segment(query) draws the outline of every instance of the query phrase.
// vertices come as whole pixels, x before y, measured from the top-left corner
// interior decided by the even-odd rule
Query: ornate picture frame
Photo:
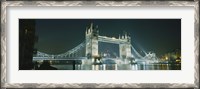
[[[199,88],[199,1],[62,1],[58,2],[54,1],[2,1],[1,12],[1,60],[1,88],[195,88]],[[97,6],[104,7],[110,6],[117,7],[124,6],[129,7],[133,7],[150,6],[148,7],[154,6],[175,7],[185,7],[190,6],[194,7],[194,22],[194,35],[195,43],[194,41],[194,45],[195,51],[194,49],[195,56],[193,60],[195,61],[194,72],[194,80],[195,80],[193,84],[189,83],[8,83],[7,80],[8,71],[7,64],[7,59],[9,55],[6,54],[8,54],[7,49],[7,41],[9,40],[7,36],[7,15],[7,8],[10,7],[22,7],[24,6],[34,6],[38,7],[43,6],[51,7],[58,6],[62,7],[63,6],[70,7],[74,6],[85,7]]]

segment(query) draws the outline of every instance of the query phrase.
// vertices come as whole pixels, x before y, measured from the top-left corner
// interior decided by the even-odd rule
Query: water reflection
[[[131,65],[131,70],[181,70],[181,65],[179,64],[133,64],[135,65]]]
[[[181,70],[181,65],[180,63],[163,64],[158,63],[152,64],[139,63],[137,64],[138,63],[132,64],[114,63],[105,63],[107,64],[99,63],[94,64],[86,63],[81,63],[71,62],[67,63],[66,61],[57,61],[55,62],[51,62],[51,66],[57,68],[59,70]],[[39,62],[37,66],[40,65],[41,67],[41,65]]]
[[[181,65],[179,64],[123,64],[119,65],[115,64],[104,64],[102,65],[92,65],[92,70],[181,70]]]

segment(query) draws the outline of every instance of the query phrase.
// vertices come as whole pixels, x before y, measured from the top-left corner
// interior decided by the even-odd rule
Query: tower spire
[[[93,23],[91,23],[90,27],[92,30],[93,26]]]
[[[86,26],[86,30],[85,33],[88,34],[88,30]]]

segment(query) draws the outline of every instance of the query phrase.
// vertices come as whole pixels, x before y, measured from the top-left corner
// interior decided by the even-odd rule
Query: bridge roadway
[[[37,61],[35,60],[83,60],[88,58],[86,57],[74,57],[64,58],[66,57],[61,58],[47,57],[33,57],[33,60]]]
[[[88,58],[86,57],[74,57],[64,58],[60,58],[46,57],[33,57],[33,61],[47,60],[86,60]],[[108,60],[106,59],[113,60],[119,60],[121,58],[102,58],[102,60]]]
[[[74,64],[74,63],[77,64],[77,63],[80,64],[83,62],[80,60],[85,60],[88,58],[86,57],[78,57],[64,58],[60,58],[46,57],[33,57],[33,61],[40,61],[47,60],[51,61],[51,64],[54,65],[59,65]],[[119,59],[120,58],[103,58],[102,61],[108,60],[110,60],[105,63],[109,63],[113,64],[114,62],[114,64],[117,63],[118,63]]]

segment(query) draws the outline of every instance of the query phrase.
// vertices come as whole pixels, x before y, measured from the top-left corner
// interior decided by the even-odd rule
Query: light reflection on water
[[[143,64],[133,64],[135,65],[130,65],[131,68],[129,69],[134,70],[181,70],[181,65],[179,64],[145,64],[147,65]]]
[[[50,65],[58,69],[59,70],[75,70],[73,69],[78,70],[181,70],[181,64],[157,64],[159,63],[155,64],[141,64],[143,63],[139,64],[112,64],[114,63],[110,64],[98,64],[94,65],[93,63],[93,65],[88,63],[80,64],[76,64],[74,65],[70,63],[71,64],[64,64],[60,63],[58,64],[54,64]]]
[[[111,61],[107,61],[102,63],[96,63],[96,65],[92,63],[89,61],[77,62],[61,60],[57,60],[59,61],[51,61],[51,66],[57,68],[59,70],[181,70],[181,64],[158,64],[160,63],[150,64],[141,63],[131,64],[126,63],[128,64],[126,64],[122,62],[117,60],[116,63]],[[37,64],[36,66],[38,66]]]
[[[121,65],[113,64],[108,64],[94,65],[90,66],[92,65],[84,65],[78,64],[76,65],[75,66],[75,70],[181,70],[181,64],[145,64],[147,65],[143,64],[132,64],[134,65],[128,64],[119,64]],[[61,69],[62,69],[62,67],[58,68]]]

